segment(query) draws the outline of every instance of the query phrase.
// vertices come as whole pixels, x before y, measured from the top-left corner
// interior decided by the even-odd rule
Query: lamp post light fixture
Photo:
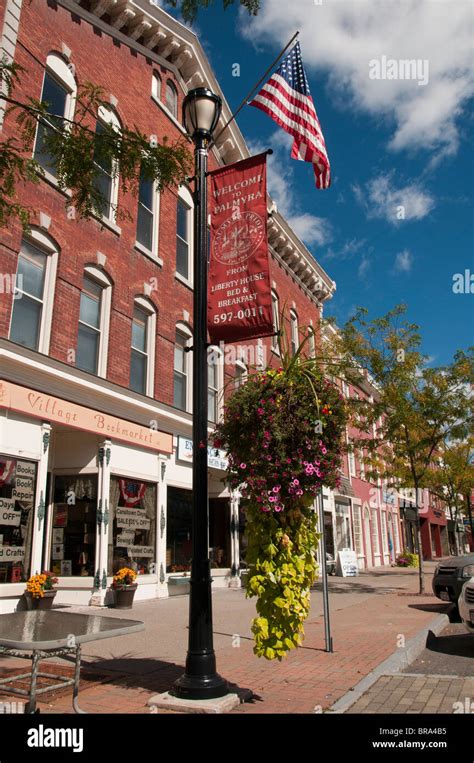
[[[183,123],[195,146],[194,209],[194,226],[193,361],[193,472],[192,555],[190,585],[189,638],[185,672],[175,683],[174,694],[183,699],[212,699],[221,697],[228,693],[227,683],[216,671],[216,661],[213,644],[211,582],[208,537],[209,514],[207,449],[208,435],[208,376],[207,353],[207,282],[208,260],[207,209],[207,170],[208,146],[220,116],[222,104],[221,98],[206,88],[198,88],[189,92],[183,101]]]

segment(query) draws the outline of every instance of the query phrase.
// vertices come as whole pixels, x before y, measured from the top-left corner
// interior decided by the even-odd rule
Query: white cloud
[[[275,152],[267,157],[267,180],[268,192],[277,205],[278,211],[283,215],[290,226],[307,246],[325,246],[332,238],[332,229],[329,220],[309,213],[301,211],[296,193],[291,190],[295,183],[290,150],[293,138],[279,128],[271,135],[269,143]],[[251,154],[257,154],[267,149],[268,145],[258,141],[249,140],[247,143]]]
[[[284,0],[263,0],[259,15],[249,22],[248,16],[242,13],[242,34],[255,44],[270,43],[276,48],[285,45],[294,29],[299,29],[304,63],[307,68],[325,70],[329,76],[328,88],[333,99],[341,108],[364,111],[388,119],[393,128],[389,146],[394,151],[405,149],[428,149],[436,153],[437,162],[444,155],[456,153],[459,141],[459,122],[467,101],[474,91],[472,73],[472,0],[351,0],[325,0],[320,4],[310,0],[288,3]],[[423,87],[415,79],[370,79],[369,74],[370,61],[386,59],[427,61],[428,81]],[[317,92],[312,94],[318,111]],[[329,151],[331,143],[330,135],[326,135]]]
[[[392,182],[392,175],[381,175],[370,180],[363,188],[357,184],[352,187],[357,199],[364,207],[368,217],[377,218],[382,218],[395,225],[404,220],[419,220],[427,216],[435,204],[434,198],[416,182],[411,183],[399,188],[395,188]]]
[[[371,264],[370,259],[365,255],[363,255],[360,263],[358,269],[358,277],[362,280],[364,280],[368,274],[369,268],[370,270]]]
[[[345,242],[342,247],[335,249],[332,248],[328,250],[324,256],[324,259],[330,260],[334,259],[341,260],[346,260],[351,258],[361,250],[366,245],[366,239],[358,239],[354,238]]]
[[[397,254],[395,258],[394,271],[398,273],[407,273],[411,271],[413,258],[409,250],[405,249]]]

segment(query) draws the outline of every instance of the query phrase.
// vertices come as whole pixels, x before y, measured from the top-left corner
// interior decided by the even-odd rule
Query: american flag
[[[301,56],[300,44],[297,42],[289,53],[282,61],[279,67],[255,97],[250,104],[264,111],[288,133],[294,137],[291,154],[292,158],[313,163],[317,189],[328,188],[331,180],[330,165],[323,136],[310,91]]]

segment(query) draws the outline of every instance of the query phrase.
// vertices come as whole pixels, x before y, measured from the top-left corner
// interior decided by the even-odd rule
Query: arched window
[[[291,354],[295,355],[299,345],[298,320],[297,314],[294,310],[290,310],[291,335]]]
[[[156,312],[152,304],[143,297],[136,297],[134,304],[132,322],[130,377],[130,388],[144,395],[153,396],[154,386],[155,347],[156,325]]]
[[[315,358],[316,354],[315,333],[314,327],[311,324],[308,328],[308,350],[310,358]]]
[[[181,186],[178,191],[177,206],[177,218],[176,271],[176,275],[190,285],[192,284],[192,262],[193,240],[193,231],[192,216],[193,200],[190,192],[185,186]]]
[[[121,132],[121,124],[115,112],[109,106],[101,105],[98,111],[98,119],[96,123],[96,144],[94,158],[97,174],[93,182],[93,186],[100,196],[96,201],[96,210],[98,215],[111,222],[115,222],[118,196],[119,176],[119,170],[118,163],[105,156],[101,148],[104,144],[101,138],[110,125],[116,132]]]
[[[272,349],[276,352],[278,352],[278,338],[277,334],[280,329],[279,320],[280,322],[279,311],[279,301],[277,293],[273,290],[271,291],[272,305],[272,314],[273,324],[274,336],[272,336]]]
[[[192,334],[188,326],[182,323],[178,323],[176,327],[175,345],[174,352],[174,406],[184,411],[191,411],[191,353],[184,350],[192,344]]]
[[[165,103],[166,107],[173,116],[173,117],[177,118],[178,108],[178,95],[177,90],[174,84],[169,80],[167,80],[166,84]]]
[[[159,101],[161,100],[161,92],[162,82],[161,77],[158,72],[154,71],[152,75],[152,96]]]
[[[112,285],[105,273],[95,266],[87,266],[84,273],[80,301],[80,308],[76,357],[76,366],[81,369],[105,378],[107,369],[107,356]]]
[[[12,286],[13,296],[9,340],[46,354],[49,350],[50,334],[57,264],[59,248],[54,240],[44,233],[36,229],[30,229],[28,236],[23,238],[20,249],[15,282]]]
[[[47,115],[38,122],[34,151],[34,158],[50,176],[56,177],[56,170],[53,159],[47,145],[49,136],[56,130],[61,130],[69,124],[65,121],[73,119],[77,86],[71,70],[63,59],[58,54],[50,53],[47,58],[40,100],[47,105]]]

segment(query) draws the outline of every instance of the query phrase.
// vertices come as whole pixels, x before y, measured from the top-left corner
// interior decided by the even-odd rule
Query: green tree
[[[205,9],[213,4],[213,0],[166,0],[167,4],[179,9],[185,21],[189,22],[193,22],[196,18],[200,9]],[[239,0],[239,4],[246,9],[250,15],[257,15],[260,8],[260,0]],[[223,0],[223,5],[224,9],[234,4],[235,0]]]
[[[440,449],[440,455],[436,463],[429,470],[427,480],[430,491],[448,505],[452,520],[457,524],[458,517],[465,513],[471,514],[468,509],[470,498],[470,492],[474,483],[474,465],[470,463],[470,456],[474,448],[474,437],[471,433],[470,438],[463,442],[445,442]],[[459,554],[458,533],[455,529],[456,554]],[[471,516],[471,533],[472,529],[472,514]]]
[[[368,375],[375,389],[374,401],[370,403],[359,402],[359,407],[363,414],[365,432],[355,441],[358,447],[364,446],[367,452],[368,478],[395,479],[399,486],[415,490],[415,508],[417,516],[417,548],[420,559],[420,593],[424,593],[424,581],[419,510],[419,494],[423,488],[428,487],[432,464],[443,442],[453,440],[464,441],[468,434],[473,414],[473,398],[470,393],[474,377],[474,348],[457,352],[451,364],[443,367],[431,368],[426,366],[427,358],[421,352],[421,338],[418,326],[405,320],[406,305],[399,305],[382,317],[369,319],[367,310],[362,308],[343,326],[333,344],[332,353],[339,357],[351,357],[356,366],[346,368],[346,377],[357,385]]]

